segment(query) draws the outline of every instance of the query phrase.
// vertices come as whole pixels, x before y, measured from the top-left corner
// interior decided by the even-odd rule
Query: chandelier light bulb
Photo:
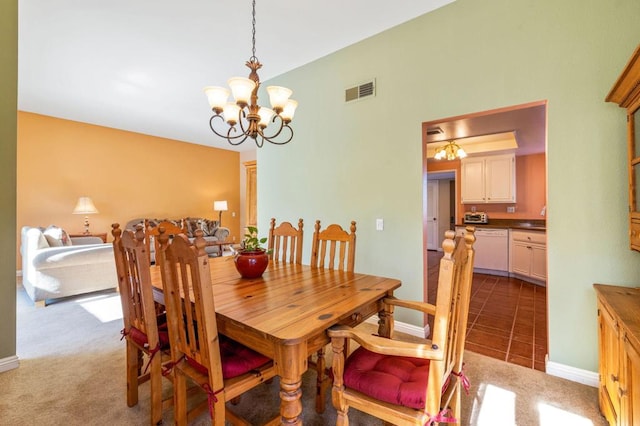
[[[232,102],[228,102],[224,107],[224,112],[223,112],[225,120],[230,126],[234,126],[238,122],[240,113],[240,107],[236,104]]]
[[[298,102],[294,100],[290,99],[286,102],[286,103],[280,115],[284,121],[285,123],[289,123],[293,118],[296,109],[298,105]]]
[[[275,113],[275,111],[271,109],[264,107],[260,107],[258,113],[260,117],[259,125],[262,129],[263,128],[267,127],[271,119]]]
[[[252,93],[256,86],[256,83],[252,80],[248,78],[240,77],[234,77],[227,80],[236,103],[242,107],[249,104],[250,99]]]
[[[283,109],[292,93],[292,90],[284,87],[278,86],[268,86],[267,91],[269,95],[271,105],[273,109],[277,112],[281,112]]]
[[[215,86],[206,86],[204,90],[211,108],[218,113],[222,112],[228,100],[230,94],[229,90],[223,87]]]

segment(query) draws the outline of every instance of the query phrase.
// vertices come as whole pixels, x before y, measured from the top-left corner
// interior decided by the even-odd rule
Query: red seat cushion
[[[407,357],[383,355],[372,352],[360,347],[346,361],[344,371],[344,382],[346,387],[356,390],[376,399],[390,403],[417,409],[425,409],[425,396],[429,373],[429,360]]]
[[[165,314],[162,314],[157,317],[158,329],[158,336],[161,350],[165,350],[169,348],[169,338]],[[147,334],[136,328],[132,326],[129,332],[130,338],[140,346],[144,347],[148,349],[155,349],[153,348],[147,348],[148,344],[148,339]]]
[[[262,366],[270,361],[269,358],[258,353],[237,342],[222,335],[219,335],[219,341],[222,366],[223,378],[228,379],[239,376]],[[203,374],[208,374],[208,369],[190,357],[185,357],[190,365]]]

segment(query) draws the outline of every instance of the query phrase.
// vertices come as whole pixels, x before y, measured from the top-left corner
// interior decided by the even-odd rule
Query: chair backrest
[[[302,264],[303,224],[303,219],[299,219],[297,229],[289,222],[282,222],[276,228],[276,221],[274,217],[271,220],[268,241],[268,248],[270,252],[269,257],[276,262],[282,261],[284,263],[293,263]]]
[[[351,220],[350,232],[345,231],[340,225],[334,224],[330,225],[324,230],[320,232],[320,220],[316,220],[312,243],[311,267],[344,270],[350,272],[354,272],[356,235],[356,222]]]
[[[122,306],[124,325],[124,332],[127,336],[133,327],[147,336],[149,348],[157,348],[159,340],[156,310],[153,295],[150,272],[150,264],[142,225],[138,225],[135,233],[130,230],[121,230],[116,222],[112,227],[114,255],[118,281],[118,285]]]
[[[163,228],[166,235],[173,237],[181,233],[187,234],[187,232],[184,221],[180,221],[180,225],[166,220],[158,222],[155,226],[151,224],[149,220],[145,219],[144,225],[145,237],[145,242],[147,246],[149,258],[151,262],[151,244],[154,244],[154,253],[158,252],[159,245],[157,238],[160,232],[160,228]],[[156,264],[158,261],[157,254],[155,258]]]
[[[161,229],[158,238],[160,247],[156,255],[160,257],[160,264],[165,299],[170,343],[173,362],[178,362],[186,356],[188,361],[193,360],[208,370],[210,388],[216,390],[223,388],[223,379],[215,309],[210,272],[209,258],[204,249],[206,244],[201,230],[196,231],[196,236],[193,245],[183,233],[176,235],[169,244],[169,236]],[[182,297],[188,294],[192,297]]]
[[[429,403],[433,401],[441,401],[439,405],[447,407],[456,387],[451,385],[444,394],[440,395],[444,383],[451,374],[461,374],[463,366],[463,356],[467,325],[473,274],[474,254],[473,245],[475,241],[474,228],[468,227],[464,237],[460,237],[456,244],[454,231],[446,231],[442,246],[444,254],[440,262],[437,297],[432,336],[432,344],[446,348],[445,358],[441,361],[431,361],[429,373],[429,385],[427,391],[427,412],[437,412],[435,407],[429,407]]]

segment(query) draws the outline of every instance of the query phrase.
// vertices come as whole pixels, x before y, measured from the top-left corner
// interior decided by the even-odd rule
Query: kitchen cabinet
[[[510,230],[510,245],[509,249],[510,259],[509,271],[511,275],[516,275],[524,280],[539,284],[545,284],[547,276],[546,245],[546,233],[541,231]]]
[[[617,103],[621,107],[626,109],[627,121],[627,145],[628,157],[627,164],[629,185],[628,186],[629,212],[629,243],[632,250],[640,251],[640,44],[636,49],[623,71],[607,96],[605,101]]]
[[[461,203],[466,204],[489,203],[516,203],[515,153],[482,157],[468,157],[461,160]]]
[[[640,425],[640,288],[633,288],[594,284],[597,295],[599,350],[599,400],[600,410],[611,426]]]

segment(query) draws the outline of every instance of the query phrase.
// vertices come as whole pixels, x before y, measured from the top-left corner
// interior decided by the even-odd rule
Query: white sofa
[[[48,300],[113,288],[117,288],[117,277],[112,243],[103,243],[99,237],[88,237],[70,238],[71,245],[51,246],[49,240],[44,236],[44,228],[24,226],[21,231],[22,283],[29,297],[38,305],[45,306]]]

